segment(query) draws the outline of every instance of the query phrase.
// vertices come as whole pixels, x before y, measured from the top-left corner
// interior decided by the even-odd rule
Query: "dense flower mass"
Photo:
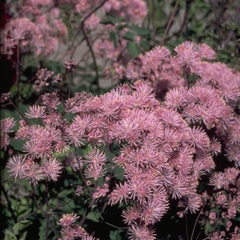
[[[12,5],[11,13],[12,19],[6,25],[4,32],[4,38],[3,53],[9,55],[13,55],[17,46],[23,52],[31,51],[38,56],[47,56],[57,51],[61,44],[66,44],[66,40],[69,34],[69,26],[66,22],[66,16],[70,22],[74,22],[74,30],[81,29],[83,22],[85,30],[94,32],[90,35],[98,35],[98,38],[88,36],[95,45],[96,56],[104,55],[105,59],[110,59],[116,61],[122,51],[126,52],[126,40],[122,39],[115,50],[113,43],[109,39],[109,34],[113,29],[112,24],[102,24],[101,20],[107,15],[111,14],[120,17],[126,21],[137,25],[141,24],[147,13],[147,7],[145,2],[141,0],[124,1],[112,0],[106,1],[102,0],[86,1],[88,0],[74,1],[69,0],[57,1],[42,1],[22,0]],[[121,32],[122,37],[126,31],[125,27]],[[76,50],[71,49],[67,54]],[[71,14],[64,9],[70,10]],[[96,7],[98,11],[93,11]]]
[[[125,75],[136,80],[131,85],[123,84],[103,95],[95,96],[82,92],[64,101],[57,93],[43,94],[42,104],[29,107],[24,115],[29,119],[37,118],[38,122],[21,122],[15,138],[24,140],[24,155],[15,155],[8,160],[7,167],[9,172],[15,179],[24,178],[35,184],[44,179],[57,181],[63,169],[63,163],[71,166],[74,171],[80,171],[83,182],[88,186],[94,185],[93,200],[103,198],[111,205],[118,204],[125,207],[122,214],[123,220],[129,227],[129,239],[157,239],[153,226],[166,214],[173,199],[177,202],[180,209],[179,216],[188,213],[195,213],[209,204],[214,200],[218,210],[224,212],[229,229],[240,208],[239,186],[240,146],[240,121],[239,115],[240,93],[240,75],[223,64],[210,62],[215,56],[215,52],[205,45],[186,42],[175,48],[175,53],[172,57],[170,51],[163,47],[158,47],[140,57],[141,67],[137,68],[133,62],[128,65]],[[81,227],[73,224],[78,217],[74,214],[66,214],[58,223],[63,227],[62,234],[64,239],[73,239],[77,237],[87,236]],[[216,156],[222,154],[232,163],[232,167],[219,170]],[[202,192],[197,188],[203,176],[208,178],[208,187],[214,193]],[[15,125],[12,119],[6,119],[1,122],[5,134]],[[212,212],[207,217],[209,224],[219,221],[221,217]],[[123,180],[116,180],[113,172],[117,167],[123,171]],[[162,80],[166,83],[165,92],[158,88]],[[113,147],[119,149],[113,158],[109,153]],[[88,6],[80,5],[77,10],[84,12]],[[46,69],[40,72],[49,74],[48,81],[53,81],[50,73]],[[85,152],[81,157],[76,149],[84,148]],[[65,111],[59,112],[58,107],[61,101]],[[114,1],[109,1],[116,4],[116,12],[121,6]],[[65,156],[64,161],[59,157],[61,152]],[[1,138],[7,148],[8,141]],[[66,118],[67,114],[72,114],[73,118]],[[106,182],[114,179],[112,185]],[[217,233],[211,233],[213,238]]]

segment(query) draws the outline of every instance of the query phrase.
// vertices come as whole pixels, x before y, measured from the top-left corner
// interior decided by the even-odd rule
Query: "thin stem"
[[[44,212],[42,208],[38,203],[36,199],[36,197],[34,189],[32,182],[31,185],[32,193],[34,201],[36,204],[38,208],[42,213],[44,216],[45,217],[46,217],[46,213]]]
[[[183,29],[186,24],[187,19],[189,11],[190,4],[191,2],[190,0],[186,0],[185,10],[184,17],[182,24],[179,30],[173,34],[170,38],[174,36],[179,36],[177,35],[181,33]]]
[[[187,240],[189,240],[188,229],[188,224],[187,215],[184,213],[186,224],[185,223],[186,227],[186,230],[185,228]]]
[[[55,208],[51,210],[51,213],[55,213],[55,209],[56,210],[65,206],[71,202],[71,200],[72,202],[75,197],[74,195],[71,199],[63,204],[60,204]]]
[[[11,101],[13,100],[9,100],[10,104],[14,105],[13,106],[21,117],[29,126],[28,122],[22,114],[18,109],[14,103]]]
[[[49,210],[48,195],[48,179],[46,179],[46,193],[45,197],[46,207],[46,236],[45,234],[46,240],[48,240],[49,230],[49,219],[50,221],[49,216]]]
[[[193,240],[194,233],[198,222],[200,216],[203,209],[205,205],[205,203],[200,210],[198,215],[195,221],[192,231],[190,240]]]
[[[33,184],[31,183],[32,194],[34,201],[38,208],[42,213],[45,218],[47,218],[48,212],[47,214],[43,211],[42,207],[38,204],[35,193]],[[51,229],[52,229],[55,235],[55,236],[59,236],[58,235],[55,229],[52,225],[50,221],[49,224],[51,225]]]
[[[71,69],[70,74],[70,79],[68,91],[68,100],[70,98],[71,94],[71,87],[73,80],[73,74]]]
[[[17,47],[17,58],[16,73],[17,88],[18,92],[18,100],[20,103],[21,99],[20,92],[19,87],[20,89],[19,84],[20,84],[19,79],[19,70],[20,54],[20,42],[18,42]]]
[[[175,14],[177,8],[180,1],[181,0],[177,0],[175,4],[174,8],[169,20],[166,28],[162,38],[160,46],[161,45],[165,44],[164,43],[165,38],[170,28],[171,24],[173,20],[173,18]]]
[[[86,20],[95,12],[104,5],[107,0],[105,0],[100,4],[87,15],[83,20],[81,24],[81,29],[83,33],[85,39],[89,48],[93,61],[96,76],[97,86],[97,90],[99,96],[100,92],[99,77],[99,76],[97,64],[95,55],[93,49],[89,40],[85,31],[85,29],[84,25]]]
[[[2,190],[7,202],[8,208],[10,212],[15,223],[17,223],[17,219],[11,206],[11,204],[6,191],[3,185],[2,184],[1,182],[0,184],[1,190]]]
[[[156,32],[155,17],[155,0],[152,0],[152,25],[153,39],[153,46],[157,45],[156,44]]]
[[[235,17],[234,22],[237,23],[239,21],[240,17],[240,1],[238,2],[238,6],[237,8]],[[229,34],[227,38],[223,43],[222,45],[224,49],[228,43],[231,39],[233,37],[234,31],[232,30]]]
[[[94,204],[95,203],[95,199],[92,199],[91,203],[89,204],[88,208],[85,213],[81,220],[79,225],[82,226],[86,219],[87,215],[89,212],[91,208]]]

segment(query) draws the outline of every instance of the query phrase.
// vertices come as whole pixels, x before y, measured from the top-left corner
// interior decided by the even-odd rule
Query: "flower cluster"
[[[95,31],[94,35],[96,35],[104,41],[108,38],[109,31],[108,27],[101,23],[102,16],[106,16],[108,14],[113,14],[116,16],[121,17],[136,24],[140,24],[147,14],[147,10],[146,3],[141,0],[123,1],[113,0],[109,1],[99,0],[89,1],[85,0],[79,1],[64,0],[55,2],[49,1],[43,1],[21,0],[14,4],[11,4],[12,18],[7,24],[4,30],[4,40],[3,53],[5,54],[12,55],[14,49],[18,46],[22,49],[20,51],[29,50],[38,56],[41,55],[47,56],[57,50],[61,43],[65,43],[68,35],[68,30],[69,26],[65,22],[66,16],[69,21],[75,23],[69,28],[79,29],[84,20],[84,27],[89,31]],[[92,10],[99,6],[101,7],[98,12]],[[70,14],[63,9],[71,9]],[[91,38],[92,43],[96,41],[96,38]]]
[[[13,131],[11,130],[15,125],[16,124],[13,118],[6,118],[1,120],[0,121],[0,130],[1,128],[0,136],[1,140],[0,140],[1,145],[1,149],[5,148],[6,147],[10,144],[10,139],[8,133]]]
[[[15,138],[24,140],[24,155],[14,155],[7,163],[8,171],[16,178],[24,178],[36,184],[44,177],[55,182],[61,174],[63,162],[71,166],[74,171],[79,171],[86,187],[95,186],[90,196],[97,202],[101,197],[111,205],[118,204],[124,206],[122,214],[124,223],[128,225],[130,239],[157,239],[153,226],[166,214],[173,198],[179,204],[179,217],[189,212],[194,213],[207,206],[215,211],[208,212],[207,219],[211,225],[224,216],[226,223],[226,232],[230,230],[240,207],[239,177],[240,127],[239,109],[240,97],[240,75],[223,64],[208,62],[215,57],[214,51],[204,44],[198,45],[187,41],[175,48],[176,55],[170,57],[170,52],[165,47],[158,47],[140,57],[141,63],[141,71],[134,70],[135,65],[129,65],[125,73],[134,79],[140,78],[131,85],[123,84],[103,95],[94,96],[85,92],[76,93],[74,97],[64,100],[56,93],[47,93],[42,96],[42,104],[29,107],[24,116],[29,119],[37,119],[38,123],[22,120]],[[72,223],[77,219],[76,215],[67,214],[58,223],[63,226],[62,234],[65,239],[73,239],[86,231]],[[169,81],[168,92],[160,96],[164,101],[159,101],[158,83]],[[218,155],[226,156],[232,166],[219,170]],[[207,192],[202,192],[197,189],[203,176],[208,179]],[[106,153],[113,145],[118,149],[117,154],[110,160]],[[116,180],[113,171],[118,168],[123,170],[123,180]],[[5,133],[13,126],[13,121],[4,119]],[[87,152],[80,156],[75,149],[88,146]],[[58,153],[65,153],[64,161],[58,159]],[[57,108],[61,101],[64,109],[61,113]],[[51,73],[46,72],[44,79],[52,78]],[[211,232],[212,236],[227,234]],[[131,69],[135,71],[135,75],[130,75]],[[69,119],[68,114],[74,117]]]
[[[74,223],[79,217],[75,214],[64,214],[60,220],[59,220],[58,224],[63,227],[62,232],[61,230],[62,240],[72,240],[77,238],[81,238],[83,240],[97,240],[97,239],[89,235],[82,227],[75,224]],[[60,238],[59,240],[61,240]]]
[[[58,74],[57,75],[53,77],[54,73],[53,71],[49,71],[48,69],[44,68],[41,69],[40,68],[36,74],[36,78],[37,78],[35,82],[34,83],[33,88],[35,91],[39,91],[44,87],[49,87],[51,83],[56,84],[61,82],[63,80],[59,77],[61,76]]]

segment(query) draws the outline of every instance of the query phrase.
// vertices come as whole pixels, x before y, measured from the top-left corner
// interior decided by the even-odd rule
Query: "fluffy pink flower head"
[[[26,171],[25,160],[22,156],[18,155],[16,155],[9,159],[9,160],[7,164],[8,171],[10,174],[10,176],[12,176],[16,179],[25,177]]]
[[[46,177],[54,181],[58,181],[57,180],[61,172],[62,168],[60,161],[55,158],[50,158],[52,159],[46,159],[46,161],[42,163],[42,170]]]
[[[45,117],[45,112],[46,108],[41,106],[34,105],[30,107],[29,108],[26,114],[25,114],[27,118],[41,118]]]
[[[10,142],[10,139],[7,133],[12,132],[11,127],[12,129],[15,125],[16,124],[13,118],[4,118],[6,119],[1,119],[0,122],[0,130],[1,128],[0,135],[1,140],[0,138],[1,149],[2,149],[8,146]]]
[[[189,70],[194,71],[198,63],[199,61],[200,63],[201,58],[200,58],[198,50],[195,44],[195,43],[187,41],[186,41],[175,48],[174,50],[177,54],[177,58],[179,62],[180,65],[184,68],[191,69]]]
[[[64,227],[68,227],[69,226],[72,224],[79,218],[76,214],[71,213],[69,214],[64,214],[60,220],[59,220],[58,224]]]

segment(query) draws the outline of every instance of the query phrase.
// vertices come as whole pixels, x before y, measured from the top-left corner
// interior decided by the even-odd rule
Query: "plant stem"
[[[95,202],[95,199],[92,199],[91,203],[89,204],[88,208],[85,213],[81,220],[79,225],[82,226],[86,219],[87,215],[90,211],[91,208]]]
[[[190,240],[193,240],[194,233],[198,222],[200,216],[203,209],[205,205],[205,203],[200,210],[198,215],[195,221],[192,231]]]
[[[164,43],[165,38],[170,28],[171,24],[173,20],[173,18],[175,14],[177,7],[180,1],[181,0],[177,0],[175,4],[174,8],[169,20],[166,28],[162,38],[160,46],[161,45],[165,44]]]
[[[152,0],[152,10],[153,8],[152,15],[152,29],[153,37],[152,35],[153,39],[153,46],[157,45],[156,44],[156,33],[155,18],[155,0]]]
[[[18,109],[14,103],[10,100],[9,101],[11,105],[12,103],[12,105],[16,110],[22,119],[29,125],[28,122],[22,114]]]
[[[45,235],[46,239],[47,240],[48,240],[49,230],[49,210],[48,195],[48,179],[46,179],[46,193],[45,197],[46,207],[46,237]]]
[[[98,69],[96,61],[96,59],[93,49],[89,40],[85,31],[84,25],[86,20],[95,12],[104,5],[107,0],[105,0],[100,4],[92,11],[85,17],[81,23],[81,29],[83,33],[85,39],[89,48],[93,61],[96,76],[97,88],[97,92],[99,96],[100,93],[99,76]]]
[[[10,212],[15,223],[17,223],[17,219],[11,206],[11,204],[6,191],[3,185],[2,184],[1,182],[0,184],[1,190],[2,190],[7,202],[8,208]]]
[[[38,204],[35,193],[33,184],[31,183],[32,194],[33,196],[34,201],[37,206],[37,207],[42,213],[45,218],[47,218],[48,212],[47,214],[43,211],[42,207]],[[56,237],[57,236],[58,238],[58,235],[55,229],[52,225],[50,221],[49,220],[49,225],[51,225],[51,227]],[[47,240],[47,235],[46,238]]]

